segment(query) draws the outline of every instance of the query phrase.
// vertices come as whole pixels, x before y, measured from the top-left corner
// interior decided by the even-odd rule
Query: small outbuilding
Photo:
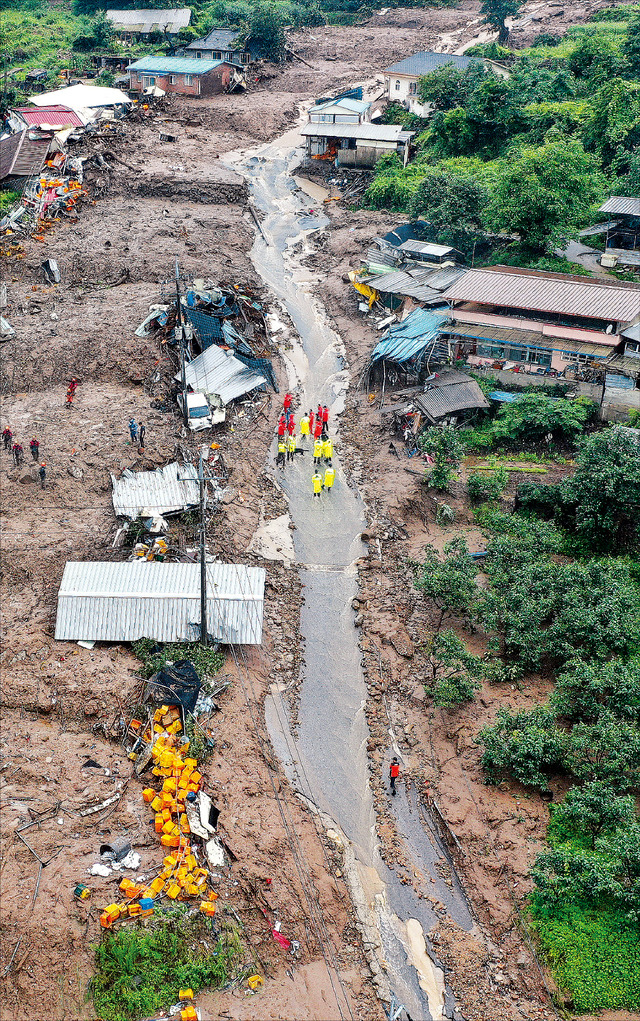
[[[163,55],[145,56],[128,66],[130,78],[130,91],[141,93],[150,88],[159,88],[166,92],[194,96],[200,96],[218,94],[228,90],[236,67],[227,61],[202,59],[196,60],[184,57],[167,57]]]
[[[252,54],[251,49],[245,45],[238,42],[238,30],[224,29],[213,29],[206,36],[191,42],[181,51],[186,58],[201,60],[220,60],[243,66],[248,65],[257,54]]]
[[[402,125],[389,124],[383,125],[368,123],[350,124],[330,123],[332,124],[309,123],[302,128],[301,133],[306,140],[306,152],[308,157],[313,159],[334,160],[337,166],[372,167],[382,156],[397,153],[402,159],[404,164],[408,163],[410,142],[414,132],[406,131]]]
[[[116,35],[121,39],[142,40],[149,38],[153,33],[159,33],[167,37],[177,36],[180,30],[188,27],[191,19],[191,9],[187,8],[177,9],[160,9],[146,8],[142,9],[120,10],[110,9],[106,10],[106,17],[112,24]]]

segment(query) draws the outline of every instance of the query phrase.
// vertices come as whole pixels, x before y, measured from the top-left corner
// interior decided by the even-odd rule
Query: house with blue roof
[[[237,76],[242,74],[242,68],[228,61],[218,60],[196,60],[184,57],[169,57],[162,55],[150,55],[142,58],[129,65],[127,69],[130,77],[129,89],[133,92],[143,93],[147,89],[155,87],[167,92],[193,96],[202,96],[218,94],[231,88]]]
[[[472,58],[461,55],[428,51],[420,51],[392,65],[384,70],[386,99],[390,102],[400,103],[406,110],[420,117],[427,117],[430,112],[429,105],[421,104],[418,98],[418,79],[448,65],[460,71],[465,70],[470,64],[479,62],[477,58]]]

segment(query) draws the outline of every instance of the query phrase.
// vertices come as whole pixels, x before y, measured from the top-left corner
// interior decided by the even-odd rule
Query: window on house
[[[562,352],[562,358],[570,364],[585,365],[591,361],[591,355],[575,352]]]
[[[409,95],[416,95],[417,93],[417,82],[411,82],[409,85]]]
[[[401,83],[400,80],[396,80],[395,82],[395,86],[394,86],[396,91],[399,91],[401,87]]]
[[[221,59],[222,56],[221,51],[212,51],[212,59],[216,59],[217,60]]]
[[[172,73],[169,77],[169,82],[171,85],[175,85],[177,81],[177,76],[173,74]]]
[[[187,86],[191,86],[193,83],[193,75],[189,74],[185,74],[184,77],[184,84]]]
[[[143,76],[143,85],[145,88],[155,86],[156,78],[151,76]]]
[[[196,51],[196,59],[200,59],[202,58],[202,54],[201,51]]]

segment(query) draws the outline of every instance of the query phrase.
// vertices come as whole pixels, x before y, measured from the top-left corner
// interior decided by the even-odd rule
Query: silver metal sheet
[[[200,565],[136,561],[123,563],[105,562],[67,562],[59,591],[55,636],[59,640],[87,640],[117,642],[130,642],[144,637],[166,642],[190,642],[199,640],[200,604]],[[207,564],[207,620],[209,633],[222,643],[261,645],[264,601],[265,570],[239,564]]]
[[[197,505],[199,501],[199,491],[198,472],[192,464],[179,465],[176,461],[154,471],[144,472],[135,472],[125,469],[121,478],[111,477],[113,489],[112,497],[115,515],[135,519],[145,512],[149,512],[149,517],[179,512]]]
[[[225,351],[215,345],[212,345],[186,365],[186,382],[194,391],[219,396],[223,404],[243,395],[267,383],[265,377],[246,366],[230,352]],[[180,380],[180,374],[176,373],[175,379]]]

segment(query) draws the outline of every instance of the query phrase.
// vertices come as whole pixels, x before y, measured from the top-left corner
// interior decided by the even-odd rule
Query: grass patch
[[[224,663],[224,654],[210,647],[203,647],[197,643],[181,644],[168,644],[162,645],[150,639],[142,639],[131,644],[134,653],[141,661],[143,665],[141,672],[145,678],[150,678],[168,662],[175,662],[181,660],[188,660],[192,662],[201,679],[211,679],[222,667]]]
[[[181,988],[192,988],[195,993],[206,987],[217,988],[223,986],[241,971],[244,950],[237,931],[227,923],[217,935],[203,918],[188,918],[186,913],[154,918],[149,927],[122,928],[116,933],[106,933],[95,950],[96,973],[91,981],[90,988],[97,1016],[103,1021],[138,1021],[174,1004]]]
[[[640,933],[624,914],[612,908],[596,910],[575,905],[558,917],[549,919],[533,918],[532,927],[549,962],[558,985],[570,995],[576,1012],[583,1013],[605,1010],[640,1009]]]

